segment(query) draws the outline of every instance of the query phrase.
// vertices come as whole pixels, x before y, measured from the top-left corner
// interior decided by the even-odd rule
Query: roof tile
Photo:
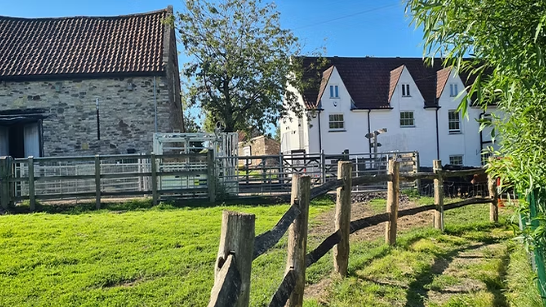
[[[163,40],[165,26],[162,22],[170,12],[168,9],[147,13],[110,17],[77,17],[55,18],[17,18],[0,16],[0,79],[18,77],[66,75],[77,74],[101,74],[147,72],[163,72]]]

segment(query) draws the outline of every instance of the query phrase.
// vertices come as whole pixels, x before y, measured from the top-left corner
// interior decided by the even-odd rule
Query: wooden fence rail
[[[83,197],[94,198],[98,210],[101,206],[101,197],[106,196],[134,196],[151,195],[154,206],[158,203],[161,196],[169,194],[185,195],[192,195],[199,193],[214,203],[216,194],[216,179],[213,151],[206,153],[190,153],[157,155],[153,154],[145,155],[103,155],[80,157],[30,157],[23,159],[14,159],[10,157],[0,157],[0,204],[4,210],[16,201],[29,200],[30,210],[35,211],[37,200],[59,199],[77,197]],[[109,181],[114,185],[123,184],[125,180],[140,180],[145,177],[149,179],[151,184],[144,185],[128,190],[105,190],[105,182]],[[48,183],[67,186],[83,184],[82,190],[51,192],[47,185]],[[149,169],[141,168],[140,162],[132,165],[121,164],[117,161],[130,160],[147,161],[143,164],[148,165]],[[199,169],[191,169],[188,162],[190,158],[202,161]],[[15,195],[15,190],[24,186],[29,195]],[[122,168],[131,166],[139,170],[126,171]],[[169,164],[169,161],[183,161],[176,164]],[[106,167],[115,170],[103,172]],[[66,173],[69,168],[74,174]]]
[[[453,171],[441,170],[441,161],[434,161],[434,173],[399,173],[399,162],[390,159],[387,174],[351,178],[352,162],[341,160],[338,164],[338,179],[327,182],[320,186],[311,189],[311,177],[294,175],[292,179],[292,192],[290,198],[290,208],[273,228],[254,238],[252,228],[252,239],[248,236],[251,232],[247,231],[245,240],[253,245],[252,257],[243,257],[247,262],[244,272],[250,272],[251,262],[274,246],[288,229],[288,255],[284,278],[272,297],[269,306],[284,306],[297,307],[302,306],[305,281],[305,270],[334,248],[334,271],[341,276],[346,276],[349,258],[349,235],[364,228],[386,222],[385,235],[386,244],[396,245],[397,222],[398,218],[434,210],[434,224],[438,229],[444,230],[443,212],[449,210],[475,204],[490,203],[490,222],[498,222],[497,196],[493,178],[489,179],[490,197],[477,197],[443,205],[444,198],[442,184],[443,178],[479,174],[484,174],[484,169]],[[312,251],[306,253],[307,241],[309,204],[311,200],[335,189],[337,195],[335,221],[335,232],[330,235]],[[371,184],[387,181],[387,212],[353,221],[350,221],[351,204],[351,187],[357,185]],[[436,193],[434,204],[402,210],[398,210],[400,181],[412,181],[421,179],[434,179]],[[242,302],[241,297],[248,297],[248,293],[243,290],[249,288],[245,278],[241,278],[240,291],[236,286],[237,282],[230,282],[226,278],[220,279],[216,277],[209,306],[249,306],[248,299],[244,305],[234,302]],[[223,297],[223,304],[212,303],[218,301],[222,289],[228,288],[239,293]],[[238,232],[225,230],[223,221],[221,243],[227,240],[226,233],[236,236]],[[239,269],[242,265],[238,253],[244,251],[231,251]],[[224,254],[219,253],[219,258],[227,259],[225,253],[228,250],[224,248]],[[229,270],[225,269],[227,275]]]

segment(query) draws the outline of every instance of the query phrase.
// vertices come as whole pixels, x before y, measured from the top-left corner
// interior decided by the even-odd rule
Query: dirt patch
[[[315,224],[310,227],[309,232],[309,237],[311,242],[315,241],[318,243],[335,231],[335,209],[320,214],[315,220]],[[386,199],[386,193],[370,193],[359,198],[366,201],[353,203],[351,207],[351,221],[363,218],[373,216],[377,214],[368,203],[375,199]],[[402,232],[409,229],[426,226],[432,224],[432,211],[424,212],[411,216],[402,217],[398,219],[398,232]],[[332,276],[328,276],[318,283],[307,286],[305,290],[305,297],[315,299],[322,303],[327,304],[328,289],[332,282]],[[372,241],[385,236],[385,222],[377,225],[371,226],[351,234],[350,238],[351,242],[368,241]],[[399,210],[408,209],[419,205],[409,200],[407,196],[401,195],[399,202]]]
[[[315,236],[326,237],[335,231],[335,208],[320,215],[315,219],[316,223],[309,229],[309,236]],[[365,202],[361,202],[353,203],[351,207],[351,221],[372,216],[378,214],[369,206],[369,201],[376,199],[386,199],[386,193],[370,193]],[[432,211],[409,216],[402,217],[398,219],[398,231],[402,231],[413,228],[432,224]],[[374,240],[384,236],[384,223],[365,228],[351,235],[351,241],[368,240]],[[412,208],[418,205],[411,201],[403,194],[399,200],[399,210]]]

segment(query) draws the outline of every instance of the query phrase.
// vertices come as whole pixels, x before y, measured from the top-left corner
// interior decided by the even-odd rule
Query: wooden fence
[[[151,195],[154,205],[158,203],[161,195],[202,195],[209,198],[211,202],[215,202],[216,192],[216,178],[213,151],[206,153],[193,153],[165,155],[101,155],[82,157],[50,157],[15,159],[8,157],[0,157],[0,205],[6,210],[14,201],[29,200],[31,211],[35,210],[37,200],[59,199],[66,198],[94,198],[98,210],[101,205],[101,198],[107,196],[134,196]],[[106,181],[115,185],[120,185],[127,179],[146,178],[145,183],[138,186],[134,189],[105,188]],[[145,167],[120,171],[120,167],[125,166],[119,161],[136,159],[145,161]],[[37,184],[43,182],[49,183],[54,182],[61,187],[72,184],[81,185],[80,189],[65,189],[55,190],[51,188],[37,188]],[[16,191],[24,186],[25,193],[16,196]]]
[[[489,178],[489,197],[477,197],[444,205],[442,183],[444,178],[464,176],[484,173],[485,169],[453,171],[442,170],[440,161],[434,161],[434,171],[430,173],[399,173],[399,162],[390,159],[387,174],[352,178],[352,163],[348,161],[339,161],[337,180],[327,182],[320,186],[311,188],[311,176],[296,176],[292,181],[291,206],[275,226],[265,233],[255,236],[255,215],[224,211],[223,216],[220,244],[215,269],[215,280],[208,306],[232,306],[245,307],[249,306],[249,295],[252,261],[274,246],[288,229],[288,254],[284,278],[277,290],[271,298],[269,306],[302,306],[305,281],[305,269],[315,263],[333,247],[334,271],[342,277],[346,276],[349,257],[349,235],[359,230],[385,222],[385,242],[393,246],[396,242],[398,218],[434,209],[433,223],[436,229],[444,229],[444,211],[473,204],[490,203],[490,222],[498,222],[497,198],[495,180]],[[336,231],[330,235],[314,250],[307,252],[308,219],[309,205],[311,200],[335,189],[337,194],[335,222]],[[357,185],[373,184],[379,182],[388,182],[386,213],[351,221],[351,187]],[[407,209],[399,211],[400,182],[420,180],[433,178],[435,186],[434,204]]]

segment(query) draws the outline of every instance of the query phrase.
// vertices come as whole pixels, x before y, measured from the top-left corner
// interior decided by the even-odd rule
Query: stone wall
[[[135,77],[131,78],[116,78],[15,82],[10,81],[0,82],[0,111],[19,109],[45,108],[47,117],[43,121],[43,151],[45,156],[89,155],[100,154],[124,154],[131,150],[139,153],[152,152],[152,137],[155,129],[154,84],[154,77]],[[182,131],[182,120],[181,107],[178,98],[176,103],[171,102],[176,95],[173,91],[173,81],[159,75],[156,79],[156,91],[158,132]],[[97,137],[97,127],[96,102],[99,98],[100,130],[100,141]]]
[[[245,156],[244,147],[250,146],[252,156],[272,155],[280,155],[280,143],[276,141],[266,137],[262,135],[254,138],[246,142],[239,142],[238,147],[238,152],[239,156]],[[263,159],[254,159],[248,162],[251,165],[257,165],[261,163]],[[278,159],[267,159],[267,164],[270,165],[278,164]],[[240,159],[239,161],[239,165],[244,165],[246,162]]]

